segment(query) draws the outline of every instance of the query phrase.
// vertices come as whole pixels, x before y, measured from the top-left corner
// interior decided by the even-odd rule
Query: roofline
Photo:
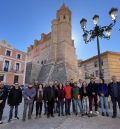
[[[101,52],[101,56],[108,55],[109,54],[116,55],[120,55],[120,52],[117,52],[107,51],[102,53]],[[92,57],[87,59],[80,62],[81,64],[92,60],[97,58],[99,56],[97,55],[96,55]]]

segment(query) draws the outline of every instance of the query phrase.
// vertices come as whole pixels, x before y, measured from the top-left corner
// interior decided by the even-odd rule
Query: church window
[[[63,19],[65,19],[66,18],[64,14]]]

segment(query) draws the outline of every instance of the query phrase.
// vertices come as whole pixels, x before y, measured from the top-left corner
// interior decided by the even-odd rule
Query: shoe
[[[93,114],[92,110],[91,112],[90,110],[90,114]]]
[[[102,112],[102,116],[104,116],[104,112]]]
[[[106,111],[106,116],[109,117],[108,111],[107,113]]]
[[[23,118],[22,121],[25,122],[27,120]]]
[[[0,120],[0,124],[3,124],[2,120],[1,122]]]
[[[95,111],[98,116],[99,114],[99,112],[97,111]]]
[[[9,118],[8,123],[11,122],[11,118],[10,120]]]
[[[69,112],[68,115],[71,115]]]
[[[19,117],[18,116],[14,117],[19,120]]]
[[[51,117],[54,117],[54,115],[51,115]]]
[[[60,114],[57,115],[60,116]]]
[[[39,115],[39,118],[41,118],[41,115]]]
[[[113,115],[112,118],[116,118],[116,115]]]
[[[60,114],[63,116],[64,116],[64,114]]]

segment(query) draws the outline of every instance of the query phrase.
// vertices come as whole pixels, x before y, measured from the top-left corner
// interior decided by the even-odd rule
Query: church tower
[[[67,8],[65,4],[63,4],[57,12],[56,14],[56,18],[52,21],[51,32],[47,34],[42,34],[41,39],[42,40],[36,40],[34,44],[35,45],[31,45],[28,50],[28,60],[29,58],[27,65],[28,71],[27,69],[26,76],[29,83],[29,80],[37,80],[40,82],[47,82],[50,80],[57,80],[60,82],[64,82],[71,79],[77,80],[79,76],[78,65],[76,55],[75,53],[74,40],[72,40],[72,35],[71,16],[71,12],[68,7]]]
[[[65,65],[67,77],[67,79],[73,78],[77,78],[78,68],[77,60],[75,52],[74,41],[73,39],[72,41],[72,37],[71,28],[72,30],[71,21],[71,12],[68,7],[64,6],[66,5],[64,3],[57,12],[56,15],[56,19],[52,21],[52,32],[51,36],[52,40],[51,47],[51,53],[53,54],[50,56],[55,58],[53,59],[58,65],[61,62],[63,62]],[[72,75],[73,73],[74,77]]]

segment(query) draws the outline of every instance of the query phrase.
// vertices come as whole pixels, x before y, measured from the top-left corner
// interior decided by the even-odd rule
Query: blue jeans
[[[100,100],[101,108],[101,112],[106,112],[104,111],[108,112],[108,97],[102,96],[100,96]]]
[[[78,106],[79,108],[80,113],[84,112],[82,110],[82,105],[81,100],[77,99],[74,99],[75,111],[75,113],[78,113]]]
[[[47,114],[48,109],[47,108],[47,103],[48,102],[44,101],[44,114]]]
[[[89,109],[88,104],[89,106],[88,101],[88,97],[84,97],[82,100],[83,109],[84,113],[88,113]]]
[[[64,100],[58,100],[58,110],[59,108],[58,112],[60,116],[61,113],[63,116],[64,112],[63,114],[64,104]]]
[[[14,106],[10,106],[9,119],[10,120],[11,120],[13,115],[13,110],[15,106],[15,117],[17,117],[18,113],[18,105]]]

